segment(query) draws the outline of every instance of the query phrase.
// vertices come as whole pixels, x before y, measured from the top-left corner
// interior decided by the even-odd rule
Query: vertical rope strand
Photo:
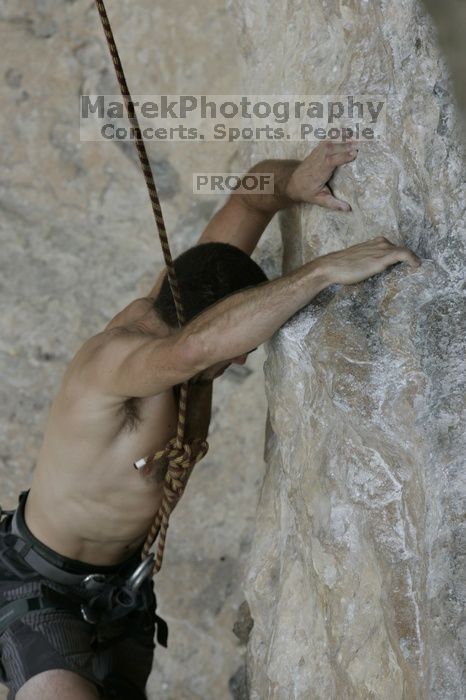
[[[129,120],[136,136],[135,142],[137,149],[141,166],[149,193],[153,211],[159,234],[169,279],[171,290],[174,298],[179,326],[184,325],[185,320],[177,281],[171,254],[161,207],[152,171],[131,96],[127,84],[119,55],[103,0],[95,0],[99,13],[113,63],[120,90],[124,100]]]

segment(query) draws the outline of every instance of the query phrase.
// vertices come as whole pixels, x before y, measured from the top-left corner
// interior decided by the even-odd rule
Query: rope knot
[[[154,571],[159,572],[161,565],[170,515],[183,494],[190,475],[196,463],[204,457],[209,448],[208,442],[199,438],[196,438],[179,446],[176,436],[167,443],[164,449],[156,453],[150,461],[149,465],[157,460],[165,459],[168,463],[163,486],[163,498],[162,502],[143,548],[143,556],[149,556],[150,546],[160,534],[154,567]]]
[[[184,491],[188,479],[192,470],[197,462],[204,457],[208,450],[208,443],[198,438],[194,439],[189,443],[186,443],[180,446],[176,444],[176,437],[168,442],[166,455],[168,459],[168,468],[165,476],[164,491],[168,494],[176,496],[178,501]]]

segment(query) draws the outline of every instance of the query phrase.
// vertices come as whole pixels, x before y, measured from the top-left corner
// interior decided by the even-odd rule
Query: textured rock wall
[[[248,648],[248,678],[251,700],[409,699],[458,700],[464,697],[464,565],[463,513],[466,409],[465,165],[459,142],[459,124],[446,65],[440,53],[432,20],[417,0],[378,1],[302,0],[269,3],[244,0],[233,7],[243,61],[243,94],[386,94],[388,98],[386,138],[376,144],[362,144],[357,161],[340,169],[332,183],[335,193],[353,205],[350,215],[302,205],[281,219],[285,272],[310,259],[382,235],[415,251],[423,263],[417,271],[401,263],[355,286],[332,285],[295,316],[268,343],[265,369],[269,416],[266,451],[267,471],[262,488],[245,590],[254,622]],[[315,144],[288,144],[245,147],[245,153],[303,158]]]

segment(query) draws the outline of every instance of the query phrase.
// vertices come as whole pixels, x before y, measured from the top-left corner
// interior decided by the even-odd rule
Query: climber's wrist
[[[296,203],[288,194],[288,184],[293,173],[302,161],[297,160],[279,159],[271,159],[262,161],[253,166],[248,172],[248,174],[258,175],[262,174],[272,176],[273,192],[253,190],[249,191],[242,191],[239,195],[247,208],[271,215],[283,209],[290,207]]]

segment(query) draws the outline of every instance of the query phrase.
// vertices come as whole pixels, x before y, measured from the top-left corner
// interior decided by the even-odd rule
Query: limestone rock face
[[[366,3],[312,0],[266,3],[244,0],[233,6],[243,59],[243,94],[385,94],[388,100],[386,136],[376,144],[362,144],[357,161],[339,169],[331,184],[336,195],[352,203],[351,214],[309,206],[297,207],[281,219],[285,273],[313,258],[384,234],[392,243],[410,248],[423,260],[417,270],[402,262],[354,286],[330,285],[282,327],[269,342],[265,369],[269,416],[266,450],[267,471],[262,489],[246,583],[246,595],[254,622],[248,646],[248,679],[250,700],[410,699],[457,700],[464,697],[464,628],[460,624],[464,578],[461,566],[465,540],[461,527],[466,445],[465,171],[459,124],[446,65],[438,47],[434,25],[420,3],[410,0]],[[317,144],[275,142],[259,147],[262,157],[303,157]]]

